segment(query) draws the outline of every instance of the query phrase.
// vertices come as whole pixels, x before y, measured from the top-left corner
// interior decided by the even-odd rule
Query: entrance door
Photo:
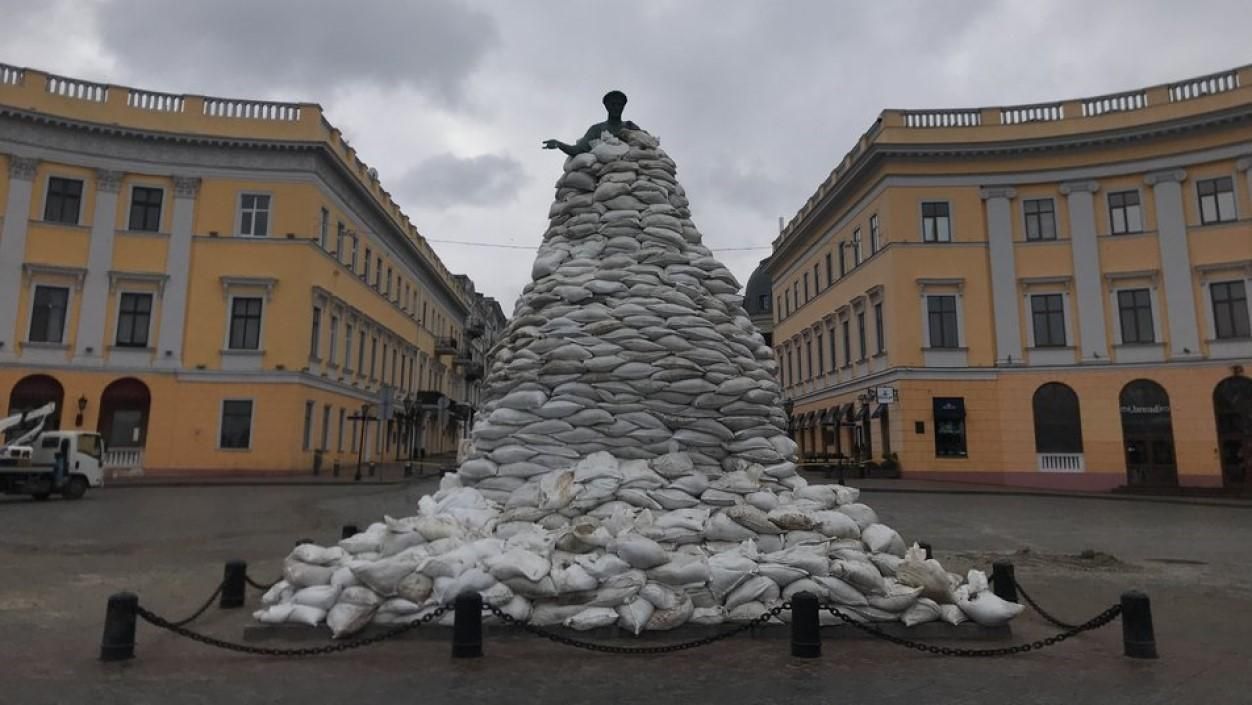
[[[1230,377],[1219,383],[1214,390],[1213,399],[1223,480],[1223,486],[1230,488],[1247,488],[1252,486],[1249,481],[1252,474],[1252,380],[1245,377]]]
[[[1171,415],[1168,394],[1158,383],[1142,379],[1130,382],[1122,390],[1119,398],[1127,471],[1127,484],[1132,487],[1175,487],[1178,483]]]

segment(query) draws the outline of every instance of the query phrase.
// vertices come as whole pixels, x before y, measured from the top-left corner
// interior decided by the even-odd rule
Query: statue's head
[[[602,100],[604,105],[608,111],[610,117],[620,118],[622,112],[627,102],[627,97],[622,91],[614,90],[605,94]]]

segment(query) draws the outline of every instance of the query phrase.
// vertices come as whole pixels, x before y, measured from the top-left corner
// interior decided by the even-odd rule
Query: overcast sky
[[[599,99],[610,88],[628,93],[627,117],[657,136],[676,162],[705,241],[744,283],[777,232],[779,215],[789,219],[884,107],[954,107],[1039,102],[1125,90],[1252,63],[1252,2],[993,0],[841,1],[639,0],[635,2],[482,0],[196,0],[0,0],[0,62],[163,91],[320,103],[451,268],[468,274],[509,312],[530,271],[531,252],[438,243],[443,240],[535,246],[541,238],[563,155],[538,148],[545,137],[572,141],[605,115]]]

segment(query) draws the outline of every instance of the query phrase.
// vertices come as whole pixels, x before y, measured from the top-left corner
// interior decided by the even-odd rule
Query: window
[[[861,228],[856,228],[853,232],[851,243],[851,245],[853,256],[853,266],[855,267],[860,265],[862,261],[862,250],[861,246],[862,242]]]
[[[1145,343],[1155,343],[1154,326],[1150,293],[1148,289],[1118,290],[1117,296],[1122,342],[1126,344]]]
[[[1057,240],[1054,201],[1050,198],[1044,199],[1030,199],[1023,201],[1023,205],[1025,214],[1026,236],[1027,241]]]
[[[1210,284],[1215,330],[1216,339],[1246,338],[1252,335],[1249,330],[1249,315],[1245,284],[1242,280],[1241,281],[1219,282]]]
[[[249,400],[224,400],[222,406],[222,414],[220,428],[219,447],[225,449],[248,449],[250,445],[251,425],[253,410],[253,402]]]
[[[885,352],[885,344],[882,302],[874,303],[874,313],[876,332],[876,351],[879,355]]]
[[[379,378],[384,384],[387,380],[387,372],[388,368],[387,364],[388,354],[388,343],[384,341],[382,347],[381,365]]]
[[[856,316],[857,320],[859,343],[859,361],[864,361],[867,357],[867,336],[865,322],[865,314],[863,310],[857,312]]]
[[[373,286],[376,290],[380,290],[381,286],[382,266],[382,261],[381,257],[377,257],[375,261],[375,266]]]
[[[949,398],[934,397],[933,402],[933,414],[935,433],[936,457],[963,457],[967,455],[965,414],[964,410],[963,397]]]
[[[320,359],[320,329],[322,309],[314,305],[312,313],[312,321],[310,347],[310,351],[309,355],[311,359]]]
[[[303,422],[302,449],[306,451],[310,449],[311,445],[313,416],[314,406],[314,401],[306,401],[305,405]]]
[[[847,271],[846,262],[846,242],[839,242],[837,246],[839,254],[839,265],[840,277],[845,276]]]
[[[1197,189],[1199,200],[1202,224],[1206,224],[1231,221],[1235,220],[1236,214],[1233,180],[1230,176],[1197,181]]]
[[[806,302],[810,300],[809,279],[809,275],[806,271],[803,275],[804,293],[804,301]]]
[[[324,251],[328,248],[329,211],[325,208],[320,208],[319,233],[319,245]]]
[[[422,317],[421,322],[424,326],[427,322],[428,308],[428,302],[424,301],[422,303]]]
[[[791,305],[790,291],[784,289],[784,294],[786,309],[785,315],[790,315]]]
[[[770,308],[769,298],[769,294],[760,294],[758,297],[758,306],[762,309],[766,309]]]
[[[1035,392],[1032,400],[1036,453],[1083,453],[1079,403],[1076,393],[1067,385],[1057,382],[1042,384]]]
[[[826,278],[826,285],[829,287],[833,282],[832,257],[829,252],[825,254]]]
[[[357,268],[358,258],[358,239],[354,233],[351,238],[351,257],[350,268],[355,273]]]
[[[1143,231],[1139,191],[1127,191],[1110,193],[1108,197],[1110,216],[1110,228],[1112,234],[1136,233]]]
[[[871,254],[877,253],[881,248],[881,237],[879,225],[879,220],[876,213],[870,216],[869,223],[870,236]]]
[[[324,405],[322,411],[320,448],[323,452],[329,450],[329,433],[331,413],[331,405]]]
[[[340,408],[338,412],[337,441],[337,452],[344,452],[345,422],[345,408]]]
[[[370,278],[371,266],[371,249],[367,247],[365,250],[364,265],[363,280],[368,284]]]
[[[793,283],[793,299],[795,303],[795,308],[798,309],[801,305],[801,301],[799,293],[799,280]]]
[[[954,349],[959,347],[959,334],[956,301],[956,295],[933,295],[927,297],[929,336],[929,348],[950,348]]]
[[[116,346],[122,347],[147,348],[152,306],[153,295],[146,293],[122,293],[120,298],[116,338]]]
[[[396,386],[397,370],[397,363],[398,349],[394,346],[391,351],[390,383],[392,386]]]
[[[132,190],[132,200],[130,209],[128,229],[132,231],[139,231],[156,232],[160,230],[160,225],[163,196],[163,189],[134,186]]]
[[[242,194],[240,198],[240,224],[239,235],[263,237],[269,234],[269,222],[270,196],[263,194]]]
[[[376,373],[377,354],[378,340],[377,336],[372,336],[371,339],[370,355],[369,376],[371,380],[376,378],[375,371]]]
[[[337,365],[338,337],[338,328],[339,320],[338,316],[332,315],[330,321],[330,332],[329,365]]]
[[[838,368],[837,359],[837,352],[836,337],[832,329],[829,339],[829,343],[831,362],[831,366],[832,372]]]
[[[392,291],[393,268],[389,266],[387,269],[387,274],[385,288],[385,295],[390,298]]]
[[[67,311],[69,289],[64,287],[36,286],[35,291],[28,338],[28,342],[45,343],[62,343]]]
[[[344,361],[343,365],[345,372],[350,371],[352,363],[352,353],[353,330],[354,326],[351,322],[345,323],[344,350]]]
[[[361,330],[359,334],[359,344],[357,360],[358,369],[357,370],[359,376],[364,375],[365,369],[365,358],[366,336],[365,330]]]
[[[1030,296],[1035,347],[1065,347],[1066,339],[1064,317],[1064,299],[1062,294],[1046,294]]]
[[[949,208],[948,202],[922,202],[922,221],[923,241],[928,242],[951,242],[951,234]]]
[[[49,178],[44,214],[44,221],[74,225],[79,223],[83,184],[81,180],[56,177]]]
[[[808,376],[810,380],[814,377],[814,370],[812,350],[812,340],[805,340],[806,354],[806,364]]]
[[[815,344],[814,346],[817,352],[817,375],[819,376],[824,375],[825,371],[824,351],[822,345],[822,334],[818,331],[815,335]]]
[[[850,321],[844,320],[842,323],[843,357],[845,367],[850,366],[852,362],[850,339]]]
[[[793,357],[793,350],[788,346],[787,353],[787,369],[788,385],[791,385],[795,383],[795,375]]]
[[[236,350],[258,350],[261,326],[262,299],[257,297],[239,297],[232,299],[229,341],[229,349]]]
[[[345,264],[346,250],[347,231],[343,223],[338,221],[337,225],[336,246],[336,259],[340,264]]]

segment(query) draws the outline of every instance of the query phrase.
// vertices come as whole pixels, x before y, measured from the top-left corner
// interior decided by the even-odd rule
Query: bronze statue
[[[627,96],[621,91],[613,90],[603,96],[603,103],[608,113],[608,120],[592,125],[578,142],[572,145],[567,144],[555,139],[544,140],[543,149],[559,149],[569,156],[573,156],[590,151],[590,142],[594,139],[599,139],[602,132],[607,131],[618,137],[623,129],[637,130],[641,129],[635,123],[621,120],[622,112],[627,102]]]

